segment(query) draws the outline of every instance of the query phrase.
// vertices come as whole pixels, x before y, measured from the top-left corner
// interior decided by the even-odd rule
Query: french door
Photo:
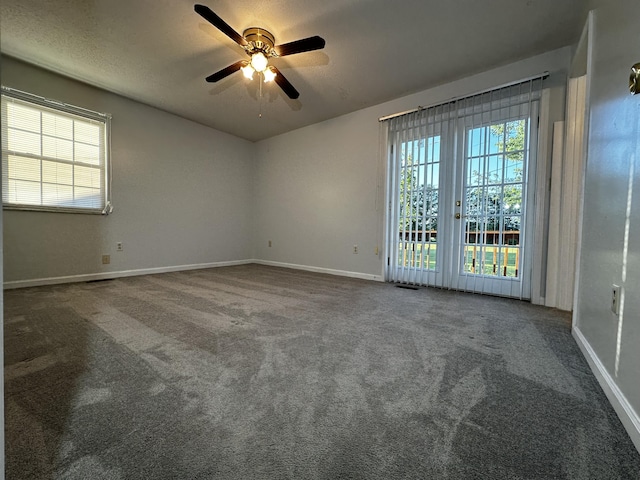
[[[519,90],[492,92],[490,97],[479,96],[416,112],[411,117],[390,121],[388,133],[389,157],[389,206],[387,280],[402,283],[431,286],[520,298],[530,298],[531,244],[532,230],[529,212],[533,212],[534,172],[537,140],[538,100],[530,92]]]

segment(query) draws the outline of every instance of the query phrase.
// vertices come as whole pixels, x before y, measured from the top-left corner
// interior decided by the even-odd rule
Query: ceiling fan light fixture
[[[274,80],[276,76],[276,73],[269,67],[263,72],[264,80],[265,84]]]
[[[241,68],[243,74],[245,78],[251,80],[253,79],[254,69],[251,65],[252,64],[247,64],[246,66],[242,67]]]
[[[253,79],[253,75],[256,71],[262,74],[264,82],[275,81],[286,96],[293,100],[299,98],[299,93],[280,71],[274,66],[269,66],[269,58],[275,58],[323,49],[325,45],[325,40],[317,35],[282,44],[276,45],[274,35],[259,27],[252,27],[245,29],[241,35],[208,7],[200,4],[195,4],[194,11],[240,46],[250,58],[249,60],[240,60],[206,77],[207,82],[217,82],[240,70],[247,79]]]
[[[268,60],[266,56],[261,52],[257,52],[252,55],[251,60],[251,65],[255,71],[260,72],[264,72],[268,65]]]

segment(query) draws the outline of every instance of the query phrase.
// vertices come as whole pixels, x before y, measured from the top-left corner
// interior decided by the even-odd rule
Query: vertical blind
[[[527,236],[523,217],[528,197],[527,182],[527,162],[531,139],[528,135],[533,103],[541,97],[543,75],[533,79],[429,107],[381,119],[389,165],[389,197],[391,201],[387,237],[389,255],[386,279],[393,282],[437,286],[482,293],[486,285],[495,280],[518,280],[498,293],[510,296],[522,296],[521,266],[524,259],[519,254],[524,248]],[[518,150],[509,144],[508,129],[524,130],[523,146]],[[461,213],[460,228],[452,220],[454,211]],[[464,200],[456,211],[454,193]],[[508,196],[521,198],[520,202],[510,201]],[[517,225],[518,243],[513,245]],[[519,168],[516,176],[513,171],[515,164]]]
[[[436,266],[438,221],[440,213],[442,189],[440,183],[442,176],[443,158],[447,155],[453,126],[452,121],[456,116],[456,105],[454,101],[392,118],[387,121],[390,162],[390,197],[392,201],[388,240],[390,246],[389,279],[395,282],[417,284],[441,284],[443,271]]]
[[[2,92],[2,198],[4,207],[22,209],[102,213],[107,203],[108,189],[108,136],[109,116],[44,99],[30,94],[3,87]]]

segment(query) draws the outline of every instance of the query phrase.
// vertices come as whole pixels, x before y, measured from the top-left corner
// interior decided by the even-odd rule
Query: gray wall
[[[564,83],[563,70],[568,63],[569,49],[561,49],[308,127],[254,144],[6,57],[2,77],[2,84],[65,102],[112,114],[113,214],[107,217],[88,215],[5,211],[5,282],[15,282],[109,272],[123,272],[156,268],[251,259],[351,273],[368,278],[382,278],[383,260],[385,165],[380,162],[378,117],[475,92],[550,70]],[[552,105],[555,117],[562,118],[563,102]],[[101,265],[101,255],[111,254],[111,265]],[[124,252],[115,252],[116,242],[123,242]],[[359,254],[353,255],[353,245],[358,245]]]
[[[433,105],[455,97],[471,94],[548,71],[553,74],[546,85],[555,85],[550,115],[552,121],[564,119],[564,88],[571,49],[565,48],[450,83],[259,142],[255,171],[256,219],[255,258],[270,262],[309,266],[324,269],[359,273],[364,277],[383,277],[384,200],[386,163],[380,164],[379,143],[379,117],[423,106]],[[355,244],[360,247],[357,256],[352,253]],[[267,247],[270,239],[273,247]]]
[[[252,166],[255,144],[124,98],[5,57],[2,70],[2,84],[42,96],[91,109],[112,114],[113,215],[108,216],[14,211],[4,210],[4,282],[101,273],[251,259],[252,240]],[[111,254],[111,265],[101,265],[102,254]],[[116,242],[123,242],[123,252],[116,252]]]
[[[640,31],[637,26],[640,15],[640,3],[636,0],[594,2],[602,6],[596,10],[593,48],[590,105],[590,125],[584,196],[582,248],[579,265],[577,307],[575,313],[575,325],[593,351],[594,360],[626,398],[636,413],[640,412],[640,116],[640,95],[633,97],[629,95],[628,86],[629,68],[635,63],[640,62]],[[610,311],[612,283],[624,288],[624,303],[619,317]]]

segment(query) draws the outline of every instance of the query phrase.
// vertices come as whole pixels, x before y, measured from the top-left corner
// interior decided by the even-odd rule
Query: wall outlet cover
[[[611,309],[614,314],[618,315],[620,310],[620,296],[621,292],[620,290],[620,286],[613,284],[612,286]]]

